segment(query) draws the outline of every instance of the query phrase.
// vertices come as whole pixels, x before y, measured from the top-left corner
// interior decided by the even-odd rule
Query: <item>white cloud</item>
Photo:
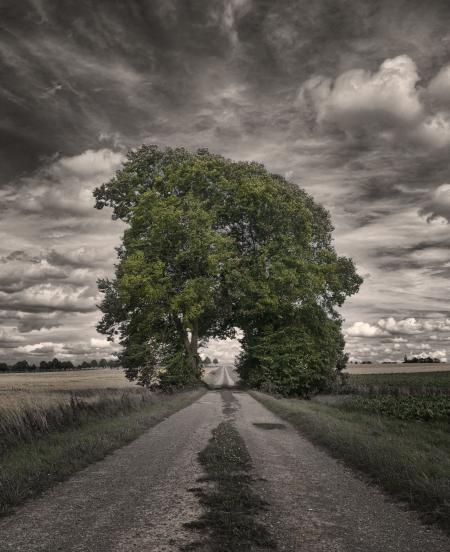
[[[223,363],[233,363],[235,359],[239,354],[241,350],[241,346],[239,340],[242,336],[242,332],[238,331],[235,339],[226,339],[222,340],[218,339],[210,339],[205,346],[200,349],[199,352],[203,358],[208,355],[211,359],[216,358]]]
[[[92,338],[91,337],[90,342],[91,347],[98,349],[111,349],[111,348],[113,344],[105,339],[97,338]]]
[[[123,154],[106,149],[88,150],[79,155],[71,157],[61,157],[38,171],[11,184],[9,188],[9,194],[4,206],[11,211],[18,211],[22,215],[33,214],[55,218],[79,217],[88,216],[93,213],[93,201],[92,192],[94,188],[108,179],[121,164],[123,160]]]
[[[450,332],[450,318],[434,319],[421,319],[410,317],[403,319],[396,319],[392,317],[387,318],[378,320],[377,325],[378,327],[389,334],[394,335],[398,334],[403,335],[415,335],[430,332]],[[394,338],[393,342],[405,342],[405,338]]]
[[[353,337],[378,337],[387,335],[387,332],[383,331],[380,327],[374,326],[368,323],[359,321],[360,322],[355,322],[352,326],[346,329],[346,335]]]
[[[54,310],[72,312],[87,312],[95,310],[95,300],[89,293],[89,287],[73,288],[72,286],[58,285],[47,283],[40,283],[32,286],[22,291],[12,294],[0,292],[0,298],[3,308],[11,309],[24,312],[46,312]]]
[[[22,353],[34,355],[47,355],[58,354],[60,355],[64,353],[64,346],[62,343],[46,342],[41,342],[41,343],[25,345],[17,348],[17,353]]]
[[[428,200],[419,212],[422,216],[426,216],[428,223],[441,217],[449,222],[450,220],[450,184],[446,183],[441,185],[432,192]]]
[[[443,148],[450,145],[450,114],[443,112],[439,112],[428,116],[418,125],[416,129],[412,130],[410,134],[411,139],[429,148]]]
[[[303,83],[299,91],[297,103],[303,111],[314,111],[317,123],[326,129],[326,125],[335,125],[341,130],[363,132],[399,144],[404,140],[433,149],[438,149],[450,145],[450,116],[445,107],[450,108],[450,65],[443,67],[436,77],[430,81],[428,90],[421,89],[418,85],[420,79],[415,62],[408,55],[400,55],[394,58],[386,59],[375,72],[358,69],[349,70],[337,76],[334,80],[320,75],[315,75]],[[427,97],[435,100],[427,103]]]
[[[438,338],[437,334],[427,335],[432,332],[450,333],[450,318],[418,318],[410,317],[402,319],[397,319],[393,317],[383,319],[379,319],[376,324],[359,321],[354,323],[343,332],[347,338],[346,349],[354,358],[379,358],[383,354],[395,354],[399,361],[405,352],[409,351],[409,356],[431,356],[446,362],[446,351],[442,349],[432,352],[429,341],[448,341],[450,337]],[[360,338],[370,338],[370,343],[360,341]],[[415,336],[420,336],[420,341],[415,342]],[[392,347],[386,345],[386,342],[393,343]],[[408,339],[399,336],[402,335],[407,335]]]
[[[20,338],[3,342],[9,344],[8,354],[2,356],[11,362],[19,354],[26,358],[26,350],[17,351],[17,345],[51,347],[48,343],[79,344],[70,349],[48,351],[48,355],[79,355],[92,356],[109,354],[100,338],[95,346],[90,344],[90,338],[98,338],[95,328],[100,315],[96,306],[99,301],[96,283],[97,278],[111,275],[116,257],[115,247],[119,245],[124,226],[120,221],[112,221],[110,209],[99,211],[94,208],[93,189],[111,178],[123,159],[122,153],[103,148],[98,150],[88,150],[74,156],[55,157],[47,161],[40,169],[9,184],[3,192],[1,199],[3,211],[0,220],[0,300],[2,307],[0,318],[3,324],[13,326]],[[20,333],[26,334],[25,342]],[[42,348],[39,354],[45,356]]]
[[[402,337],[396,337],[392,339],[392,343],[393,342],[397,344],[402,343],[406,343],[407,341],[407,339]]]
[[[440,69],[438,73],[429,83],[427,90],[430,97],[436,104],[450,108],[450,63]]]
[[[440,359],[441,362],[447,362],[447,351],[445,350],[435,350],[437,351],[426,352],[422,352],[418,353],[410,352],[410,355],[419,358],[428,358],[426,357],[436,358]]]
[[[401,320],[397,320],[392,317],[385,319],[380,319],[377,323],[378,327],[384,330],[390,334],[417,334],[423,332],[423,324],[419,321],[414,318],[408,318]]]
[[[415,63],[405,54],[392,59],[388,59],[383,62],[377,72],[373,73],[360,69],[356,69],[344,72],[333,81],[320,76],[314,76],[301,87],[300,96],[309,95],[317,108],[319,122],[332,122],[344,129],[371,123],[384,126],[409,125],[416,121],[421,117],[423,109],[419,99],[416,83],[419,79]]]
[[[71,157],[62,157],[54,164],[51,171],[54,175],[63,177],[70,175],[81,177],[86,179],[90,179],[99,175],[109,174],[120,166],[124,158],[122,153],[112,151],[107,149],[94,150],[90,149],[78,155]]]

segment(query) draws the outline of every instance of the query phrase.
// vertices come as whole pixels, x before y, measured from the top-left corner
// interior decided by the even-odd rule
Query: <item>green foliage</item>
[[[422,395],[445,394],[450,395],[450,371],[443,371],[439,372],[394,373],[378,374],[350,374],[342,390],[345,393],[384,394],[409,394]]]
[[[450,420],[450,398],[445,396],[404,396],[381,395],[374,397],[356,397],[342,403],[340,408],[353,411],[362,411],[375,414],[397,418],[403,420],[421,420],[425,421],[436,420]]]
[[[341,324],[339,320],[329,319],[322,308],[314,306],[304,307],[298,312],[296,318],[291,320],[283,320],[276,325],[268,325],[254,337],[247,335],[244,339],[244,346],[240,361],[240,374],[248,385],[268,391],[288,395],[297,395],[307,397],[329,388],[335,377],[337,364],[341,361],[344,342],[341,333]]]
[[[173,385],[194,381],[201,376],[198,347],[209,338],[233,337],[235,326],[244,331],[243,349],[239,370],[243,382],[258,386],[274,385],[283,393],[310,393],[318,391],[330,383],[335,369],[344,366],[340,320],[335,308],[341,305],[347,296],[357,291],[361,282],[350,259],[338,257],[331,244],[332,227],[328,213],[303,191],[280,176],[271,174],[260,164],[231,161],[203,150],[191,153],[183,149],[159,149],[155,146],[145,146],[129,153],[127,161],[113,179],[95,190],[96,208],[113,207],[113,217],[127,222],[114,281],[101,280],[98,287],[105,295],[100,307],[105,315],[97,328],[111,339],[118,335],[123,348],[122,361],[129,377],[145,385]]]

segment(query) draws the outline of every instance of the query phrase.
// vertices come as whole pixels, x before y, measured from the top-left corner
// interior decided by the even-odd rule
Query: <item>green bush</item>
[[[251,387],[288,396],[297,396],[308,397],[330,389],[335,382],[344,357],[343,349],[344,343],[340,330],[340,322],[329,319],[324,311],[316,306],[306,309],[294,318],[275,327],[267,324],[264,330],[253,337],[242,340],[243,350],[238,362],[238,371],[243,382]]]

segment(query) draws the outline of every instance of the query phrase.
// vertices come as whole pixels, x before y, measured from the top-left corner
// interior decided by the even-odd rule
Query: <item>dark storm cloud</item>
[[[442,312],[449,271],[448,245],[450,118],[450,4],[442,0],[293,1],[245,0],[182,1],[178,0],[83,1],[10,0],[0,6],[0,298],[7,343],[18,343],[17,354],[106,354],[108,344],[95,348],[96,278],[111,274],[123,225],[109,220],[110,212],[93,210],[92,189],[110,178],[122,162],[126,150],[143,142],[208,148],[233,158],[258,160],[306,188],[333,213],[338,251],[355,259],[366,281],[359,295],[348,302],[344,311],[349,327],[356,322],[374,325],[378,319],[424,317],[431,312]],[[381,355],[390,344],[377,343],[372,339],[372,354]],[[358,337],[351,337],[356,352]]]
[[[176,133],[178,124],[187,124],[193,129],[212,124],[219,134],[233,131],[215,112],[215,88],[221,89],[231,82],[243,83],[249,94],[249,101],[240,114],[247,128],[272,124],[269,106],[289,100],[303,80],[319,72],[332,77],[356,66],[371,70],[388,57],[407,51],[426,70],[443,63],[446,45],[434,38],[437,34],[445,37],[450,19],[444,2],[430,2],[425,10],[419,2],[339,2],[280,2],[241,0],[202,2],[133,1],[118,3],[89,1],[77,3],[67,1],[56,3],[46,1],[3,4],[1,52],[5,70],[1,78],[4,110],[2,148],[9,174],[35,166],[41,155],[51,155],[58,151],[71,155],[97,145],[100,134],[120,133],[130,144],[151,133]],[[420,40],[411,40],[412,29],[420,35]]]

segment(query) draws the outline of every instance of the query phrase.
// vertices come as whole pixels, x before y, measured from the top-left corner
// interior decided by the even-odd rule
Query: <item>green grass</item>
[[[362,393],[366,393],[417,394],[450,394],[450,371],[445,372],[396,373],[386,374],[352,374],[348,375],[347,382],[341,390],[341,392]]]
[[[222,422],[213,432],[211,438],[205,449],[198,454],[206,475],[198,481],[204,485],[191,489],[197,495],[204,511],[203,515],[196,521],[185,525],[193,530],[204,534],[204,538],[182,547],[184,551],[205,550],[213,550],[217,552],[236,552],[252,550],[274,550],[276,546],[267,529],[258,519],[258,514],[266,510],[266,503],[253,491],[252,461],[242,437],[231,422]]]
[[[341,409],[351,411],[360,411],[377,415],[387,416],[404,420],[420,420],[424,421],[443,420],[450,422],[450,396],[426,396],[403,395],[397,396],[386,394],[387,395],[365,396],[354,396],[335,405]]]
[[[313,442],[325,448],[338,458],[342,459],[351,466],[363,472],[393,496],[409,504],[410,507],[420,512],[425,521],[438,523],[450,534],[450,427],[448,423],[408,421],[373,415],[359,411],[350,411],[340,408],[339,401],[335,406],[319,402],[294,399],[280,399],[258,392],[251,392],[252,396],[281,417],[291,423]]]
[[[160,395],[151,402],[132,405],[127,404],[124,410],[117,409],[106,417],[102,413],[91,411],[85,412],[76,425],[69,424],[62,430],[55,430],[45,433],[38,433],[38,437],[19,440],[14,448],[6,451],[0,458],[0,515],[11,513],[13,508],[27,499],[36,495],[91,463],[104,457],[109,453],[133,440],[146,430],[180,409],[189,405],[205,392],[204,388],[195,390],[181,392],[173,395]]]

